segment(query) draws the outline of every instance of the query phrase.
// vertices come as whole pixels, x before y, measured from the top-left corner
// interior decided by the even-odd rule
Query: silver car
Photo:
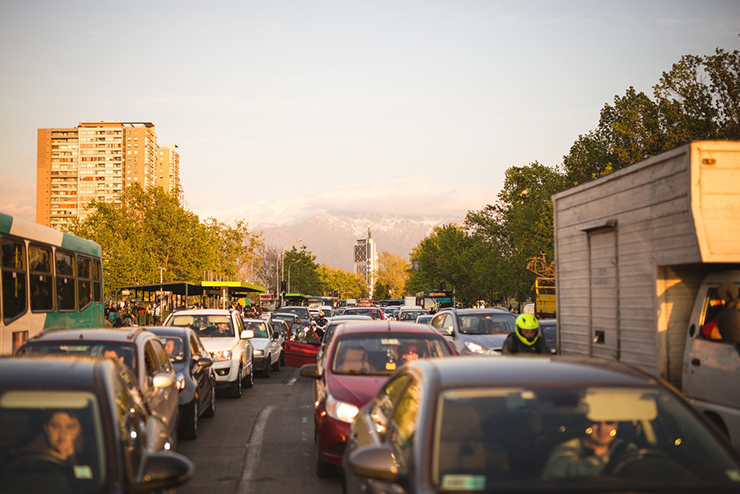
[[[430,324],[441,333],[453,344],[460,355],[482,355],[487,353],[500,355],[503,342],[509,334],[515,331],[515,316],[506,310],[495,308],[487,309],[444,309],[435,315]]]

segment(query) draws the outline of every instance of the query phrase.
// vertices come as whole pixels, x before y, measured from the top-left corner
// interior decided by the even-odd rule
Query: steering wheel
[[[610,459],[602,471],[602,475],[624,476],[625,470],[639,462],[646,461],[657,461],[662,464],[669,462],[673,463],[669,456],[662,452],[654,449],[646,448],[640,448],[631,450]],[[633,476],[631,472],[626,476]]]

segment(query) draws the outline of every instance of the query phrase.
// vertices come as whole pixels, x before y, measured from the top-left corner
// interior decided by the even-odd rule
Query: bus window
[[[91,278],[92,272],[91,259],[88,257],[79,255],[77,258],[78,264],[78,305],[81,310],[91,303],[92,299],[92,293]]]
[[[5,324],[27,312],[26,260],[25,245],[22,241],[7,238],[3,238],[0,242],[1,246],[2,266],[2,285],[3,319]]]
[[[52,252],[51,248],[30,244],[29,249],[30,284],[31,298],[30,302],[32,312],[50,312],[54,309],[53,296]]]
[[[93,291],[94,301],[99,303],[103,301],[102,294],[102,270],[101,261],[98,259],[94,259],[92,263],[93,269]]]
[[[70,253],[59,250],[56,250],[55,254],[56,266],[56,285],[57,305],[58,311],[74,311],[76,307],[75,300],[75,283],[74,256]]]

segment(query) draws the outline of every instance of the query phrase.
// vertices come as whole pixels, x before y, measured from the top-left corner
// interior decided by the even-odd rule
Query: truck
[[[655,156],[592,181],[553,195],[558,352],[564,355],[594,356],[623,362],[663,378],[681,390],[691,403],[729,437],[734,448],[740,452],[740,343],[718,339],[708,331],[724,304],[717,291],[721,283],[740,284],[740,141],[696,141]]]

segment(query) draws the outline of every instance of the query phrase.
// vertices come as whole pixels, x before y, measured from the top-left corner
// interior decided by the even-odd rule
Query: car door
[[[172,421],[177,422],[178,402],[177,378],[168,355],[161,342],[158,338],[153,338],[147,343],[150,345],[156,359],[157,373],[162,373],[170,376],[172,380],[172,385],[154,391],[162,394],[162,410],[164,414],[163,420],[169,425]]]
[[[253,348],[248,339],[241,338],[241,333],[246,329],[243,322],[243,320],[235,311],[235,315],[232,316],[232,320],[241,353],[242,369],[242,378],[249,374],[251,369],[253,356],[252,357]]]
[[[203,357],[210,358],[202,347],[201,347],[196,335],[190,334],[189,339],[190,343],[191,359],[189,366],[191,370],[191,374],[196,384],[198,395],[200,399],[199,408],[203,410],[213,391],[211,388],[211,367],[204,368],[197,365],[196,360]]]
[[[284,353],[286,364],[291,367],[300,367],[306,364],[311,364],[316,363],[317,354],[320,348],[320,338],[310,326],[306,326],[303,330],[295,331],[292,340],[285,343],[284,349]]]

